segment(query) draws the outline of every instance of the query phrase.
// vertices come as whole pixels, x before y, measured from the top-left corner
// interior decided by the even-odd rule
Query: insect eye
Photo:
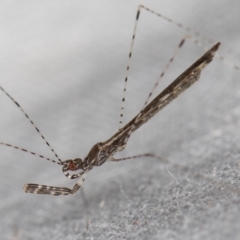
[[[76,164],[74,162],[70,162],[68,166],[68,169],[72,171],[75,171],[76,169]]]

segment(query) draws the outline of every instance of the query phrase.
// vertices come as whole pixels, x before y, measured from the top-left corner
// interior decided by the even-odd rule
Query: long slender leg
[[[136,35],[137,28],[140,12],[140,7],[138,7],[137,14],[136,13],[136,18],[134,26],[134,30],[133,32],[131,44],[129,53],[128,58],[128,60],[126,72],[124,83],[124,87],[122,100],[122,104],[120,113],[119,128],[120,129],[121,129],[123,121],[124,106],[126,95],[127,84],[129,73],[130,67],[132,56],[132,54],[134,42]]]
[[[60,165],[62,165],[62,162],[56,161],[52,159],[49,158],[37,153],[31,151],[23,148],[21,148],[17,146],[2,142],[0,142],[0,145],[3,145],[8,147],[15,148],[15,149],[23,151],[36,156],[47,160],[57,164]]]
[[[190,173],[192,176],[209,181],[210,180],[211,180],[210,178],[201,174],[196,172],[190,168],[185,166],[184,166],[174,163],[167,159],[160,156],[156,155],[152,153],[146,153],[144,154],[140,154],[128,157],[120,158],[117,159],[112,157],[108,160],[111,161],[116,162],[133,159],[145,158],[147,157],[156,159],[160,161],[164,164],[172,166],[177,169],[181,171],[186,173]]]
[[[41,137],[46,144],[50,149],[56,157],[61,164],[62,162],[60,158],[59,158],[57,154],[46,139],[42,134],[33,121],[32,121],[28,115],[16,100],[4,89],[0,86],[0,89],[12,100],[25,116],[29,121]]]
[[[127,160],[143,158],[152,158],[157,160],[161,162],[166,165],[169,165],[184,173],[190,174],[192,176],[201,180],[208,181],[206,182],[212,181],[212,179],[199,173],[188,167],[174,163],[167,159],[160,156],[156,155],[152,153],[144,153],[146,154],[141,154],[128,157],[120,158],[116,159],[112,157],[109,161],[117,162]],[[170,172],[169,174],[171,175]],[[168,171],[169,173],[169,170]]]
[[[118,162],[132,159],[141,158],[147,157],[156,159],[160,161],[165,164],[168,164],[184,172],[187,172],[197,177],[204,178],[205,180],[209,180],[208,178],[199,173],[197,173],[190,168],[180,165],[176,163],[174,163],[165,158],[159,156],[153,153],[142,153],[144,154],[140,154],[128,157],[120,158],[116,158],[110,157],[112,158],[108,160],[114,162]]]
[[[142,5],[140,5],[138,9],[140,10],[143,9],[153,14],[178,27],[187,32],[191,37],[194,36],[196,37],[193,37],[201,40],[197,42],[206,42],[210,44],[211,45],[218,41],[215,39],[210,38],[204,35],[198,31],[172,19],[164,15],[149,8]],[[236,55],[239,59],[240,56],[240,53],[235,50],[237,49],[232,49],[228,47],[224,46],[221,47],[224,48],[231,54],[232,54]],[[220,58],[220,60],[224,61],[226,58],[218,54],[215,55]],[[202,43],[200,47],[204,46],[203,45]],[[233,66],[231,67],[234,67],[234,63]],[[227,60],[226,62],[228,62]]]
[[[58,187],[50,186],[35,184],[26,184],[23,189],[26,193],[42,194],[46,194],[56,196],[63,195],[67,195],[76,193],[80,188],[84,181],[88,172],[89,171],[85,171],[80,177],[77,182],[72,189],[64,187]]]
[[[144,153],[146,154],[141,154],[128,157],[115,159],[116,158],[110,157],[112,158],[108,160],[110,161],[117,162],[127,160],[141,158],[147,158],[145,157],[153,158],[160,161],[164,164],[169,165],[184,173],[185,173],[189,174],[195,178],[196,178],[205,182],[211,182],[215,185],[217,185],[221,187],[222,189],[223,185],[226,189],[231,190],[231,192],[236,194],[239,195],[239,188],[236,188],[234,185],[222,182],[221,180],[217,180],[213,178],[209,177],[197,172],[190,168],[179,164],[174,163],[167,159],[159,156],[152,153]],[[171,173],[168,174],[172,175]]]

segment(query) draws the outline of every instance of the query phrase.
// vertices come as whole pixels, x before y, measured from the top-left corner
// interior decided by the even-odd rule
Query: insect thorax
[[[99,166],[106,162],[109,156],[109,155],[106,150],[105,151],[101,145],[101,143],[96,143],[89,152],[87,156],[84,160],[84,162],[83,164],[87,167],[91,166],[91,167],[95,166]]]

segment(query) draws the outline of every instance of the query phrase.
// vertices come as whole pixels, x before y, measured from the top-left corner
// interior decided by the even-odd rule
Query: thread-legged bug
[[[6,143],[0,142],[0,144],[22,150],[46,159],[62,166],[62,170],[65,176],[71,179],[78,179],[77,182],[72,189],[61,187],[57,187],[34,184],[26,184],[24,187],[24,191],[30,193],[58,195],[64,195],[73,194],[78,191],[84,181],[87,174],[94,166],[99,166],[108,161],[118,161],[145,156],[148,157],[157,157],[152,154],[144,154],[126,158],[117,159],[113,158],[115,153],[124,149],[132,133],[145,123],[164,107],[177,97],[199,79],[201,72],[212,60],[221,43],[217,43],[211,48],[201,57],[186,70],[156,97],[148,104],[148,101],[152,94],[152,92],[150,93],[148,98],[140,112],[128,123],[121,128],[123,112],[123,106],[120,117],[120,129],[111,137],[106,141],[95,144],[84,159],[80,159],[80,158],[62,161],[39,130],[20,105],[4,88],[0,87],[0,88],[20,109],[35,128],[45,142],[50,148],[55,155],[58,161],[49,159],[30,151]],[[140,7],[137,12],[136,22],[129,56],[129,61],[131,58],[133,45],[136,34],[136,28],[140,13]],[[178,50],[183,45],[186,37],[179,43]],[[76,171],[80,169],[80,172],[75,174],[69,174],[68,171]],[[126,76],[125,81],[124,93],[125,93],[128,76]],[[165,68],[167,69],[169,65],[176,53],[175,53]],[[160,76],[159,80],[164,76],[164,70]],[[130,60],[127,69],[127,75],[130,67]],[[123,97],[122,102],[125,103],[125,97]],[[158,82],[157,82],[153,89],[157,86]]]

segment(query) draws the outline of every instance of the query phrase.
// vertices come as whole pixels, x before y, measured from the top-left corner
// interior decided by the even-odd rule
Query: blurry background
[[[117,163],[107,163],[91,171],[84,184],[84,191],[68,197],[57,197],[29,194],[25,194],[22,189],[24,183],[33,183],[71,187],[76,183],[64,177],[60,166],[10,148],[0,146],[0,227],[1,239],[160,239],[239,239],[239,161],[240,89],[239,72],[215,58],[203,73],[200,81],[183,94],[132,135],[124,152],[117,155],[122,157],[147,152],[151,152],[187,167],[214,180],[195,179],[193,175],[168,167],[174,177],[169,174],[165,165],[153,159],[138,159]],[[233,1],[147,0],[117,1],[104,0],[72,1],[1,1],[0,16],[0,72],[1,76],[0,85],[16,99],[38,127],[62,160],[79,157],[84,158],[95,143],[106,140],[117,131],[118,127],[125,72],[137,8],[140,3],[198,31],[207,36],[223,43],[219,52],[235,64],[239,64],[239,55],[229,53],[224,46],[234,49],[234,53],[240,52],[239,38],[240,1]],[[157,78],[186,32],[142,9],[134,48],[127,92],[124,119],[125,124],[138,113]],[[0,92],[0,141],[5,142],[54,158],[51,152],[25,117],[6,95]],[[188,40],[154,94],[158,93],[205,52]],[[212,45],[205,41],[204,45],[209,49]]]

